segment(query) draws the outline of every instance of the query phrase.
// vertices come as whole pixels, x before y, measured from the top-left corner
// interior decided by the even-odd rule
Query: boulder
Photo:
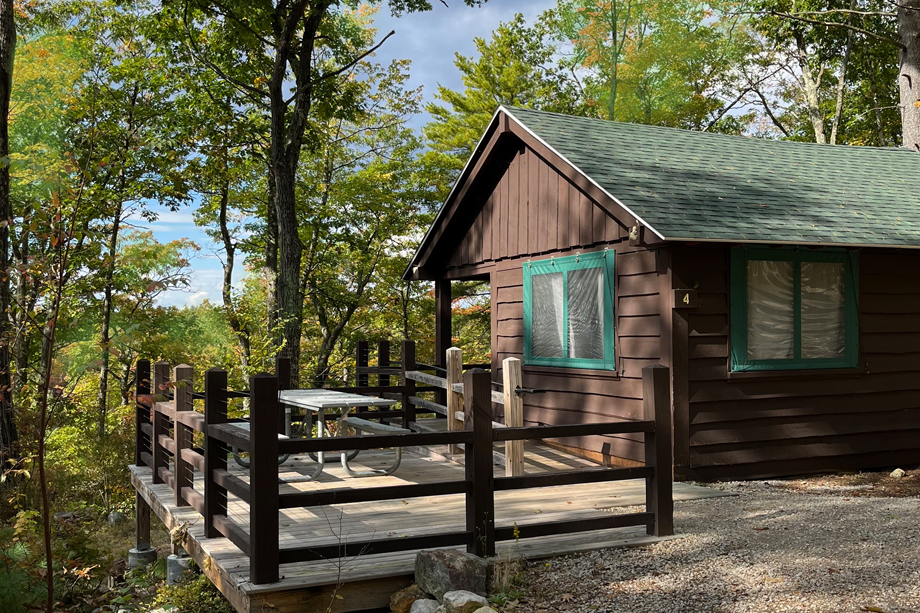
[[[123,513],[119,511],[113,511],[107,516],[107,520],[109,524],[114,526],[124,524],[128,520],[127,516]]]
[[[480,608],[473,612],[475,613],[498,613],[497,611],[489,606],[487,606]]]
[[[488,607],[488,601],[483,597],[477,594],[463,590],[456,590],[445,593],[442,600],[442,604],[446,613],[472,613],[484,607]]]
[[[437,600],[425,599],[417,600],[411,604],[410,613],[443,613],[443,609]]]
[[[414,584],[393,594],[390,599],[390,608],[395,613],[410,613],[414,602],[428,598],[427,594],[420,589],[418,585]]]
[[[457,550],[447,549],[445,550],[423,550],[416,556],[415,571],[416,582],[421,589],[439,600],[443,599],[444,594],[451,591],[462,590],[485,596],[488,592],[488,576],[491,568],[488,561],[475,555]]]
[[[889,476],[895,479],[899,479],[903,478],[906,474],[906,473],[903,469],[899,468],[898,468],[891,472]]]

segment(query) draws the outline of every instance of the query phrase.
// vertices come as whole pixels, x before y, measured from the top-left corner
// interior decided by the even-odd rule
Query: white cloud
[[[203,302],[207,298],[209,298],[209,292],[205,291],[198,291],[188,296],[187,301],[188,306],[197,306]]]

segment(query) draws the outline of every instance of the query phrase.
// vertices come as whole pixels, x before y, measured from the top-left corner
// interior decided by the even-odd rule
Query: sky
[[[475,55],[474,37],[487,39],[499,23],[510,20],[520,11],[530,24],[544,10],[554,5],[556,0],[492,0],[479,8],[467,7],[462,0],[445,0],[447,7],[439,0],[431,0],[434,10],[393,18],[386,6],[382,6],[375,23],[380,38],[393,29],[394,34],[375,55],[384,64],[394,59],[408,59],[412,61],[410,86],[423,88],[425,100],[431,101],[439,83],[451,89],[462,89],[462,81],[454,63],[456,51],[467,56]],[[191,262],[191,284],[186,290],[172,290],[161,295],[159,302],[165,306],[197,305],[206,299],[220,303],[222,276],[221,251],[213,241],[193,223],[193,204],[176,212],[153,208],[160,213],[156,221],[148,223],[138,219],[133,221],[136,227],[151,230],[158,241],[165,242],[181,238],[191,239],[202,248]],[[411,123],[416,129],[425,124],[426,117],[422,116]],[[241,266],[237,266],[236,282],[242,277]]]

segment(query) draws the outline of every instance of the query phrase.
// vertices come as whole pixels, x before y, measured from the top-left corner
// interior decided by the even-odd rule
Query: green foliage
[[[187,577],[176,586],[164,586],[158,593],[151,608],[161,608],[183,613],[234,613],[234,609],[204,574],[198,574],[191,577]]]
[[[591,102],[583,98],[577,79],[556,61],[557,47],[544,43],[548,33],[545,25],[528,26],[520,13],[510,22],[499,24],[489,41],[479,38],[474,39],[479,57],[466,57],[456,53],[455,65],[461,73],[465,89],[461,93],[438,85],[436,97],[445,104],[429,103],[425,109],[433,119],[424,129],[431,151],[427,157],[428,163],[446,175],[439,187],[439,194],[443,199],[450,184],[462,168],[499,105],[516,106],[572,114],[595,115]]]

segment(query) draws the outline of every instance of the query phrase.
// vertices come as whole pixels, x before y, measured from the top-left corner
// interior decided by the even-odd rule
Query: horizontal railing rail
[[[356,393],[389,394],[401,401],[400,409],[359,410],[351,414],[363,419],[400,420],[410,432],[364,436],[337,435],[323,438],[279,438],[285,426],[279,391],[291,388],[290,361],[279,356],[274,375],[251,376],[247,392],[229,390],[227,370],[211,369],[205,372],[203,390],[194,392],[194,371],[185,365],[175,367],[170,385],[168,363],[137,362],[136,464],[150,466],[153,482],[167,484],[174,492],[177,506],[191,506],[203,516],[206,538],[226,537],[249,558],[253,584],[277,582],[280,564],[439,547],[463,546],[480,556],[494,556],[496,542],[643,525],[649,534],[664,535],[673,533],[669,369],[657,365],[643,368],[644,419],[560,425],[524,425],[522,389],[521,361],[510,357],[503,362],[502,392],[494,391],[490,373],[477,368],[465,369],[459,349],[449,349],[444,370],[415,361],[414,343],[403,342],[399,369],[393,367],[387,342],[378,343],[378,367],[368,364],[368,344],[359,345],[355,387],[331,388]],[[296,547],[280,547],[279,512],[284,509],[346,505],[434,496],[463,496],[466,504],[466,528],[452,532],[344,542],[321,539]],[[314,491],[289,491],[279,479],[278,456],[395,448],[447,447],[452,454],[464,454],[465,478],[461,480]],[[511,525],[495,525],[495,492],[629,480],[645,479],[646,509],[641,512],[546,521],[528,516]],[[533,474],[524,474],[524,441],[627,434],[644,436],[646,459],[645,466],[617,468],[598,467]],[[228,456],[233,451],[249,453],[249,480],[228,470]],[[415,411],[447,417],[447,431],[421,430]],[[250,419],[230,419],[228,401],[243,397],[249,399]],[[505,444],[505,477],[493,475],[493,446],[496,442]],[[229,496],[249,505],[249,517],[229,514]],[[419,392],[445,389],[446,404],[419,397]],[[494,406],[504,409],[504,424],[494,420]],[[203,474],[203,492],[195,488],[194,473]],[[194,433],[204,433],[204,447],[196,447]],[[422,368],[444,372],[444,378],[421,372]],[[203,401],[204,412],[194,410],[195,400]],[[171,386],[172,394],[154,394]],[[238,422],[248,422],[248,429],[238,427]],[[332,411],[325,419],[339,419]],[[402,382],[391,386],[394,376]]]

